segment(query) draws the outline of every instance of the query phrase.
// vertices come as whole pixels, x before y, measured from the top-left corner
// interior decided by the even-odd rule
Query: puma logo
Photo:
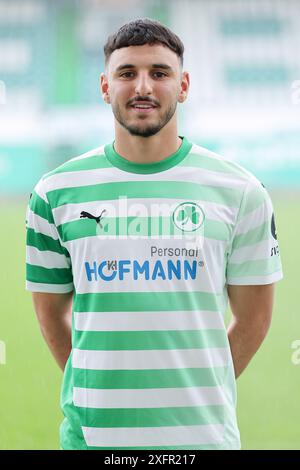
[[[100,221],[103,215],[106,210],[104,209],[99,216],[95,216],[85,211],[82,211],[80,214],[80,218],[86,218],[93,219],[95,220],[97,224],[99,224],[101,228],[103,228],[101,223]]]

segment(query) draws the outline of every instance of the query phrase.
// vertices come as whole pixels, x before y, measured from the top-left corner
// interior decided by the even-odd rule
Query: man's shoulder
[[[186,164],[190,166],[196,166],[202,169],[207,170],[220,176],[224,177],[224,180],[228,179],[229,180],[235,179],[244,185],[263,186],[263,185],[253,173],[240,164],[227,157],[194,143],[193,144]]]
[[[34,189],[37,193],[45,194],[53,189],[64,188],[64,186],[72,186],[72,182],[77,182],[75,185],[78,185],[78,183],[82,178],[83,173],[89,173],[89,171],[100,169],[110,165],[108,160],[106,159],[104,150],[105,144],[77,156],[70,158],[54,169],[44,174],[40,179]]]
[[[67,160],[59,166],[43,175],[42,180],[46,180],[52,176],[62,173],[67,173],[75,171],[79,171],[89,169],[99,163],[101,164],[101,157],[104,158],[105,154],[104,149],[105,145],[103,145],[71,158]]]

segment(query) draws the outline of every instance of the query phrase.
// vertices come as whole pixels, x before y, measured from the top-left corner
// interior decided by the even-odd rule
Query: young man
[[[236,398],[235,378],[239,376],[260,346],[269,328],[273,305],[274,285],[282,276],[272,204],[266,190],[256,178],[240,166],[190,142],[177,131],[177,103],[183,103],[187,98],[190,80],[188,72],[182,71],[184,47],[180,39],[161,23],[140,18],[123,26],[105,45],[105,72],[101,76],[101,88],[104,101],[111,105],[115,120],[115,140],[67,162],[42,178],[32,193],[27,215],[27,289],[32,290],[35,308],[45,340],[64,373],[61,402],[65,418],[61,427],[61,448],[66,449],[240,449],[240,441],[235,412]],[[223,320],[229,298],[233,319],[227,332]]]

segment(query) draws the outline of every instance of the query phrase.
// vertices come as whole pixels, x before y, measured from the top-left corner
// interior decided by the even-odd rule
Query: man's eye
[[[129,78],[129,76],[133,74],[133,72],[124,72],[126,73],[122,73],[120,76],[122,77]]]
[[[162,72],[154,72],[154,75],[158,75],[158,78],[162,78],[162,77],[166,76],[166,74]]]

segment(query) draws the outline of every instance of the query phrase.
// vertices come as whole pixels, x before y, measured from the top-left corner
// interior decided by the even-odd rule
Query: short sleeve
[[[68,251],[62,245],[54,221],[51,209],[45,194],[43,192],[43,180],[41,180],[32,192],[27,209],[26,220],[26,289],[35,292],[62,293],[72,292],[73,288],[73,279],[70,258]]]
[[[235,228],[234,228],[227,259],[226,276],[226,283],[234,285],[254,285],[269,284],[278,281],[283,278],[282,267],[277,236],[273,207],[271,199],[265,187],[255,179],[255,181],[250,181],[246,187],[240,207]]]

